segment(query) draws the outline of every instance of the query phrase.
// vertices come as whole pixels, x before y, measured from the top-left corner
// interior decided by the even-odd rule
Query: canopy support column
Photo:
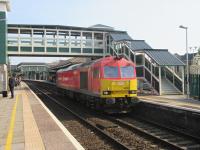
[[[184,66],[182,66],[182,92],[184,96],[185,90],[184,77],[185,77],[184,70]]]
[[[159,95],[162,95],[162,88],[161,75],[161,66],[159,66]]]

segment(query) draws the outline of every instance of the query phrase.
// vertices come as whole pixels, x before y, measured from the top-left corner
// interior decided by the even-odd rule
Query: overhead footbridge
[[[7,37],[7,44],[8,48],[7,51],[9,56],[68,56],[73,56],[73,57],[77,56],[98,57],[102,57],[106,55],[106,48],[109,41],[107,41],[109,34],[114,32],[118,33],[122,33],[126,34],[126,31],[117,31],[110,27],[102,25],[98,25],[86,28],[82,27],[67,26],[55,25],[42,25],[20,24],[8,24]]]

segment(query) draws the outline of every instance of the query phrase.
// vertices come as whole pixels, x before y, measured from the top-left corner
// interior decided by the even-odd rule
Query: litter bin
[[[7,96],[7,91],[2,91],[2,95],[3,97],[7,97],[8,95]]]

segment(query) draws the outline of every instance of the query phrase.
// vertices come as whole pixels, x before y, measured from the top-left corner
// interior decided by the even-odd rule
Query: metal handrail
[[[169,71],[175,75],[181,82],[183,80],[173,71],[167,66],[164,67],[168,69],[168,71]]]

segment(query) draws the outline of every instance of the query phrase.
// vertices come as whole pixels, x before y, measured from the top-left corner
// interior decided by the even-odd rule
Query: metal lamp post
[[[180,25],[179,28],[185,29],[186,33],[186,71],[187,79],[186,83],[187,89],[187,99],[189,99],[189,95],[190,91],[189,90],[189,68],[188,55],[188,39],[187,35],[188,37],[187,30],[189,28],[182,25]]]

